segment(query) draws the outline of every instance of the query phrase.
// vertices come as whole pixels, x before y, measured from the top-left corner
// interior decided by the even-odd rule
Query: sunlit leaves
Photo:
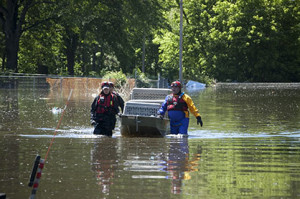
[[[91,0],[74,0],[57,1],[53,0],[50,8],[46,3],[36,4],[36,9],[29,10],[24,26],[29,30],[21,38],[19,58],[20,72],[36,72],[39,66],[47,66],[50,73],[58,73],[67,69],[72,61],[75,69],[75,75],[102,74],[106,71],[122,69],[124,73],[131,73],[136,68],[140,68],[145,62],[145,72],[149,75],[155,75],[159,72],[170,79],[177,79],[179,70],[179,28],[180,16],[179,1],[147,0],[132,1],[128,0],[121,1]],[[298,1],[284,0],[271,1],[267,0],[253,0],[249,1],[239,0],[183,0],[184,15],[183,20],[183,63],[184,79],[190,79],[201,81],[204,77],[209,76],[220,81],[300,81],[300,55],[300,11]],[[34,28],[30,28],[38,19],[45,19],[50,16],[49,20]],[[4,52],[4,47],[1,45],[0,52]]]
[[[228,79],[242,81],[281,81],[284,79],[295,78],[295,75],[289,77],[285,75],[279,78],[276,71],[282,70],[283,65],[282,62],[289,63],[281,59],[281,54],[285,54],[286,58],[293,57],[294,52],[288,50],[284,52],[278,49],[284,46],[288,46],[290,42],[287,40],[295,41],[295,36],[290,37],[286,35],[295,35],[291,31],[287,31],[288,29],[297,30],[293,27],[297,26],[297,19],[299,25],[299,16],[287,11],[300,6],[295,6],[295,2],[289,1],[274,1],[259,0],[255,1],[217,1],[211,6],[202,6],[206,1],[198,1],[199,6],[188,7],[189,15],[192,19],[189,20],[194,23],[193,17],[200,21],[194,24],[193,33],[200,29],[202,31],[197,33],[196,37],[202,37],[201,42],[204,47],[200,50],[195,47],[194,51],[202,52],[197,55],[207,60],[208,67],[205,67],[208,73],[219,80],[224,81]],[[201,12],[200,17],[205,13],[209,13],[210,17],[208,20],[203,17],[199,19],[199,11]],[[299,58],[293,64],[299,65]],[[299,52],[299,43],[296,48],[298,49],[296,52]],[[204,8],[211,8],[206,10],[201,10]],[[188,60],[194,60],[191,56]],[[202,36],[207,34],[207,38]],[[189,30],[188,26],[184,28]],[[282,27],[286,27],[283,31]],[[300,29],[298,27],[298,35]],[[184,56],[188,56],[187,52]],[[291,19],[288,22],[287,18]],[[300,77],[298,72],[298,79]]]

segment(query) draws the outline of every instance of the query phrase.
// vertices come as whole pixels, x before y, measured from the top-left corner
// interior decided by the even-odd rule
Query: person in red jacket
[[[168,95],[163,103],[161,108],[159,109],[158,114],[162,119],[166,111],[168,111],[168,115],[170,119],[170,128],[171,134],[182,134],[187,135],[187,132],[189,124],[189,110],[195,116],[197,120],[197,124],[201,125],[202,128],[203,124],[201,117],[190,96],[181,91],[182,86],[180,82],[178,81],[174,81],[171,85],[172,90],[172,94]]]
[[[109,83],[105,81],[106,82],[102,82],[101,86],[102,90],[100,94],[94,99],[92,104],[91,107],[91,123],[95,128],[93,132],[94,134],[101,135],[112,136],[112,131],[114,128],[116,117],[117,112],[118,114],[118,101],[116,96],[110,92],[109,85]]]

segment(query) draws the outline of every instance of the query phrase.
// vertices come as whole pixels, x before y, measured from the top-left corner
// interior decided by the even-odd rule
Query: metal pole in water
[[[180,0],[180,35],[179,50],[179,80],[182,84],[182,43],[183,37],[182,39],[183,35],[183,23],[182,25],[183,21],[183,2],[184,1]]]
[[[160,73],[158,73],[158,79],[157,84],[157,88],[160,88],[160,84],[161,78]]]

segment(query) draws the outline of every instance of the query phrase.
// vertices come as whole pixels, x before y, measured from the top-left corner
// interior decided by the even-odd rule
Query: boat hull
[[[126,115],[122,115],[121,120],[121,132],[122,136],[127,137],[163,137],[169,133],[169,119],[161,119],[156,117],[146,116]]]

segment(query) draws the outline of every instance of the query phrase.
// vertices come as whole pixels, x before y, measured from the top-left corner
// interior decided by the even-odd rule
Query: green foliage
[[[300,36],[299,21],[299,7],[295,1],[290,1],[286,0],[276,1],[259,0],[253,1],[219,1],[192,0],[184,2],[184,8],[187,18],[183,24],[184,28],[183,47],[183,74],[185,79],[193,79],[198,81],[205,76],[215,78],[220,81],[225,81],[228,79],[240,81],[300,81],[299,67],[300,63],[299,57],[300,49],[299,34]],[[177,65],[176,57],[178,54],[178,28],[174,28],[169,30],[161,30],[155,39],[155,42],[160,45],[159,50],[163,69],[166,68],[176,71]],[[172,15],[170,24],[178,24],[179,15]]]
[[[60,1],[52,0],[44,2],[37,2],[31,5],[26,14],[22,28],[18,51],[18,71],[24,73],[63,74],[85,76],[101,76],[106,75],[108,71],[121,71],[129,73],[137,68],[140,73],[144,62],[145,74],[140,74],[142,85],[147,86],[147,79],[141,76],[156,76],[158,72],[164,77],[177,80],[179,72],[179,26],[180,18],[179,1],[143,1],[71,0]],[[228,0],[191,0],[184,1],[183,34],[183,77],[187,80],[193,80],[207,83],[214,79],[221,81],[254,81],[267,82],[300,81],[300,10],[297,1],[285,0],[272,1],[266,0],[245,1],[241,0],[232,1]],[[5,71],[10,69],[7,62],[6,37],[3,24],[5,3],[2,3],[0,11],[1,22],[0,31],[0,58],[1,70]],[[22,1],[10,2],[18,5],[19,16],[24,6]]]
[[[49,26],[55,26],[55,28],[47,28],[45,25],[45,29],[39,30],[41,29],[34,29],[29,32],[24,32],[21,39],[19,55],[19,71],[25,73],[55,74],[59,74],[61,70],[63,70],[66,63],[66,57],[61,50],[61,46],[62,38],[60,34],[56,30],[60,28],[60,26],[53,23],[49,23]],[[43,66],[47,67],[43,72]]]
[[[57,70],[57,74],[61,76],[68,76],[69,75],[68,70],[67,68],[62,68],[59,70]]]
[[[0,26],[0,55],[1,55],[3,56],[0,56],[0,72],[3,68],[2,67],[4,63],[4,58],[3,60],[4,56],[3,55],[5,55],[5,42],[4,35],[1,31],[2,29]]]
[[[290,48],[285,44],[288,44],[290,39],[294,40],[297,38],[289,34],[289,39],[283,38],[284,30],[278,32],[278,28],[286,23],[282,21],[283,13],[281,13],[285,6],[281,3],[284,1],[273,2],[260,0],[253,2],[237,1],[235,4],[227,2],[220,3],[215,5],[214,10],[216,14],[210,21],[212,26],[220,28],[215,28],[211,35],[212,49],[216,56],[215,65],[217,66],[214,74],[217,79],[222,80],[231,79],[241,81],[293,81],[297,80],[290,75],[288,71],[283,72],[289,67],[290,63],[283,63],[280,57],[288,51],[286,59],[294,53],[290,49],[286,49],[287,51],[282,51],[278,49]],[[299,65],[299,60],[295,59],[295,64]],[[221,48],[223,52],[216,51]],[[290,20],[293,21],[293,17],[291,16]],[[213,35],[218,35],[217,38]]]
[[[114,80],[115,82],[115,87],[118,88],[122,87],[127,82],[127,78],[125,74],[121,71],[116,71],[114,72],[107,72],[102,78],[106,80],[110,80],[108,81]]]
[[[97,77],[97,73],[94,71],[90,71],[89,74],[89,76],[93,77]]]
[[[149,81],[149,78],[144,74],[146,73],[142,73],[142,71],[138,68],[137,68],[132,72],[134,72],[134,76],[136,80],[136,86],[139,88],[147,88],[151,87],[151,85]]]

